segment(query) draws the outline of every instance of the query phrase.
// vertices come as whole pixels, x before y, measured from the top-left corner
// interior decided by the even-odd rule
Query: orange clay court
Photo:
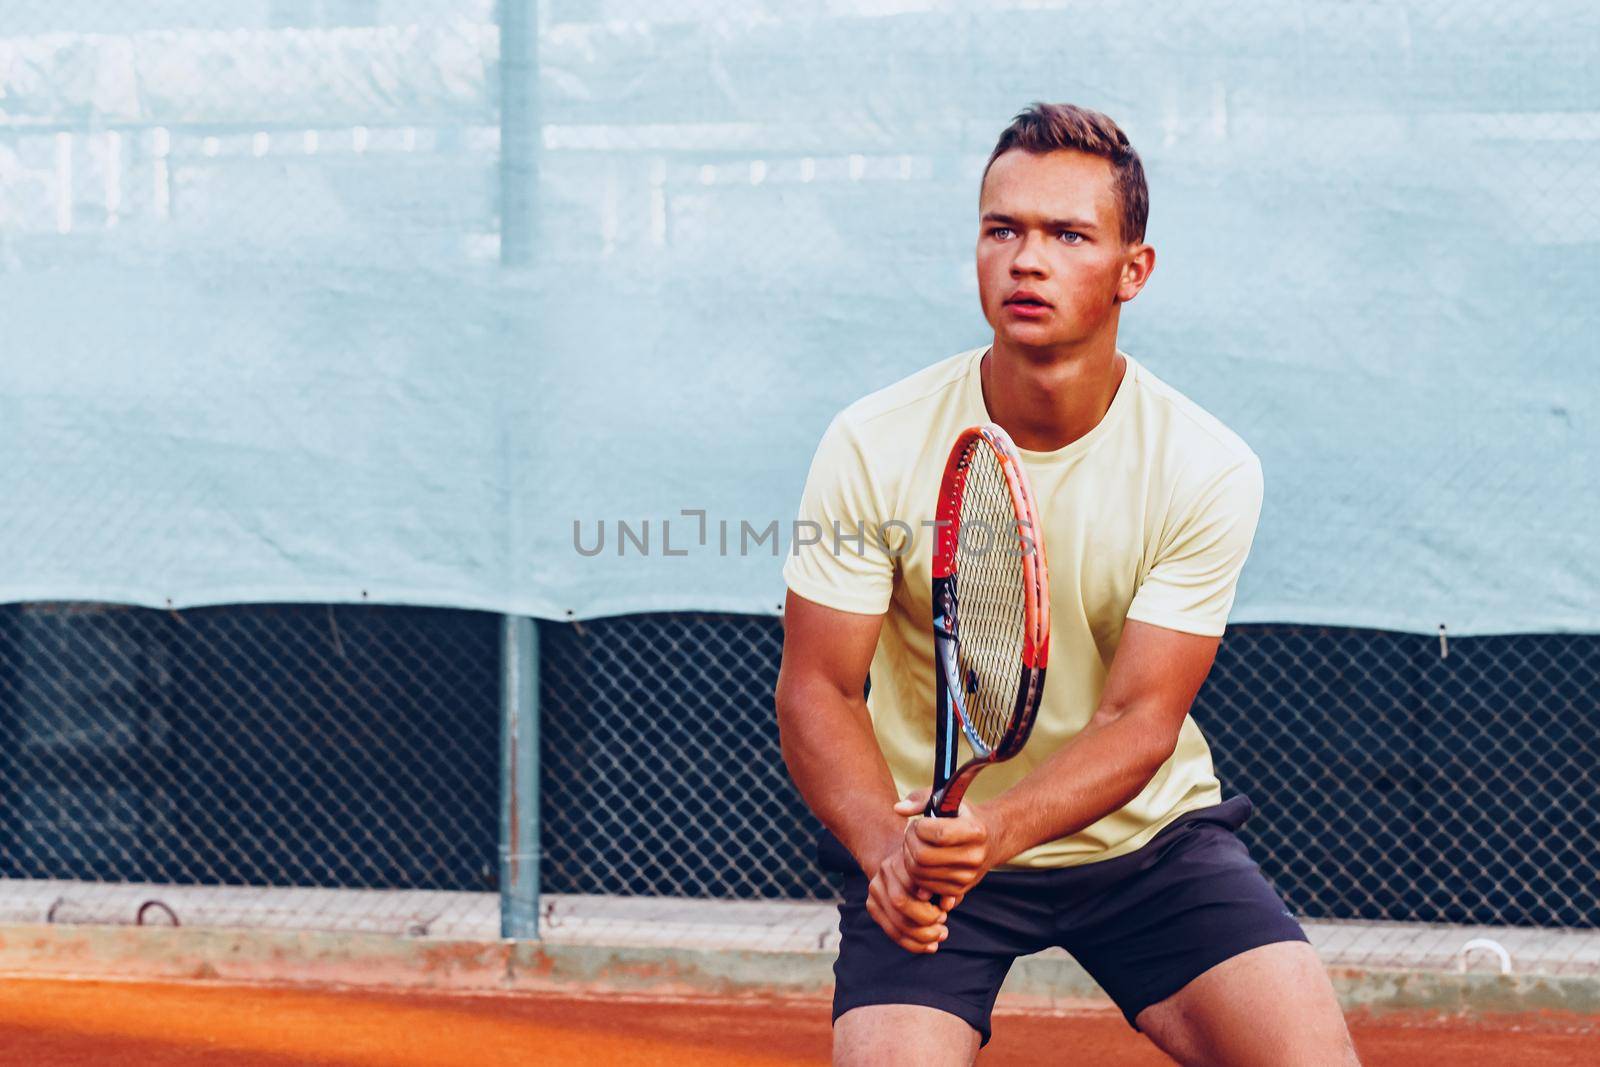
[[[590,1067],[780,1067],[827,1064],[829,1047],[827,1005],[820,1001],[664,1000],[573,998],[529,994],[459,995],[381,993],[244,986],[7,979],[0,981],[0,1063],[44,1067],[115,1064],[119,1067],[429,1067],[545,1064]],[[1454,1067],[1562,1067],[1600,1063],[1600,1023],[1524,1016],[1488,1022],[1356,1017],[1354,1034],[1367,1067],[1439,1065]],[[987,1067],[1061,1063],[1097,1067],[1169,1064],[1111,1010],[1063,1014],[999,1014],[995,1039],[978,1061]]]

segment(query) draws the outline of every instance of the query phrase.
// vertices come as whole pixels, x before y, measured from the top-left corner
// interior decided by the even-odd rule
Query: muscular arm
[[[1126,625],[1098,707],[1087,727],[1013,788],[984,806],[1001,830],[994,850],[1004,861],[1032,846],[1079,831],[1127,804],[1140,793],[1175,750],[1181,725],[1213,662],[1220,638],[1188,634],[1130,620]]]
[[[806,803],[852,854],[869,879],[866,909],[888,937],[910,952],[934,952],[947,935],[944,910],[914,886],[905,867],[906,816],[895,812],[896,786],[873,733],[863,690],[883,618],[838,611],[808,601],[790,592],[786,603],[784,652],[775,698],[784,759]]]
[[[989,869],[1038,844],[1077,832],[1128,803],[1144,788],[1175,749],[1180,727],[1212,664],[1220,639],[1184,633],[1128,620],[1096,712],[1084,730],[1006,792],[985,803],[973,805],[965,819],[923,819],[906,839],[908,868],[914,881],[937,892],[961,895]]]
[[[906,820],[894,813],[896,786],[874,736],[863,691],[883,620],[882,615],[861,615],[827,608],[789,592],[785,605],[783,654],[775,697],[783,757],[792,777],[808,806],[848,849],[870,878],[886,854],[898,845]]]

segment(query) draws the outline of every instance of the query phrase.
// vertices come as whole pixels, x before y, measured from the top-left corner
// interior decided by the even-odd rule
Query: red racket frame
[[[1043,534],[1033,493],[1014,443],[999,425],[983,424],[963,429],[950,451],[937,500],[932,588],[933,626],[935,641],[936,742],[933,790],[925,811],[930,816],[952,817],[958,813],[961,799],[977,773],[989,764],[1009,759],[1021,749],[1030,732],[1040,702],[1048,656],[1050,624],[1048,570],[1043,547]],[[1014,514],[1023,571],[1025,622],[1015,707],[1009,728],[994,749],[986,747],[968,718],[959,677],[959,606],[957,592],[957,553],[961,504],[975,449],[991,448],[1004,474]],[[973,748],[974,757],[957,769],[958,726]],[[998,531],[991,542],[991,550],[999,548]]]

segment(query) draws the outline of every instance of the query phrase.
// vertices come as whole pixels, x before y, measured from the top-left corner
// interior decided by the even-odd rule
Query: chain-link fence
[[[408,611],[326,606],[263,606],[167,612],[96,605],[32,604],[0,608],[0,873],[3,877],[227,886],[492,888],[498,819],[498,651],[494,616],[458,611]]]
[[[1249,794],[1259,810],[1244,832],[1290,904],[1307,917],[1537,925],[1600,926],[1600,875],[1592,801],[1599,780],[1600,722],[1594,695],[1600,680],[1600,638],[1564,635],[1456,639],[1329,627],[1239,626],[1230,631],[1193,713],[1211,741],[1224,790]],[[787,896],[832,894],[811,861],[812,822],[785,777],[768,709],[781,643],[777,622],[756,617],[644,615],[555,630],[546,684],[553,737],[549,789],[577,788],[585,801],[551,810],[547,852],[552,883],[585,892]]]
[[[383,607],[227,607],[173,613],[103,606],[34,604],[0,608],[0,878],[195,885],[486,892],[494,889],[498,792],[498,617],[477,612]],[[1600,926],[1600,875],[1592,813],[1599,735],[1600,637],[1544,636],[1449,639],[1321,627],[1244,626],[1231,631],[1193,713],[1212,742],[1225,790],[1250,794],[1259,809],[1245,831],[1264,867],[1296,910],[1309,917],[1588,927]],[[673,613],[541,626],[543,884],[552,893],[751,899],[829,899],[834,888],[811,860],[814,826],[783,769],[770,703],[782,641],[774,618]]]
[[[775,619],[747,616],[673,614],[627,616],[588,623],[542,626],[542,658],[546,882],[552,891],[752,898],[822,898],[832,892],[812,860],[809,816],[788,778],[779,751],[771,698],[781,651],[781,627]]]

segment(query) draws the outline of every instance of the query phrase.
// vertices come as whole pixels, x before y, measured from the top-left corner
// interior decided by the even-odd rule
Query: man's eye
[[[1004,238],[1011,236],[1013,232],[1010,227],[993,227],[989,232],[991,237]]]
[[[1075,231],[1061,231],[1059,235],[1067,244],[1075,244],[1080,243],[1084,239],[1083,235]]]

